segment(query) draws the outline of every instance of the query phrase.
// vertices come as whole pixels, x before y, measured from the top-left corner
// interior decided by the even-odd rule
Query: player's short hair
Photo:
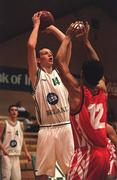
[[[17,105],[13,104],[11,105],[9,105],[8,110],[9,113],[12,107],[16,107],[18,111]]]
[[[96,86],[103,76],[104,74],[104,68],[102,62],[98,61],[94,59],[92,59],[84,61],[83,66],[82,64],[82,69],[83,75],[85,80],[89,85]]]
[[[36,49],[36,57],[39,58],[40,58],[40,53],[42,49],[49,49],[50,51],[50,48],[46,47],[42,47],[39,49],[40,48]]]

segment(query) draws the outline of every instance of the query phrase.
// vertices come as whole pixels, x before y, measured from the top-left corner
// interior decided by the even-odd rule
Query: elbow
[[[33,42],[28,41],[27,45],[28,49],[35,49],[35,46]]]
[[[58,63],[62,63],[63,56],[61,54],[57,54],[56,59],[56,60]]]
[[[56,59],[55,63],[55,67],[58,69],[62,69],[63,65],[64,67],[63,62],[60,56],[57,56]]]
[[[63,72],[65,68],[66,67],[64,63],[59,59],[60,60],[56,60],[55,65],[55,66],[59,71],[59,73],[63,73]]]

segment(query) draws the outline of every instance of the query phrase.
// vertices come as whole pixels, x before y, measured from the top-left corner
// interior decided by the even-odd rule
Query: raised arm
[[[59,70],[61,78],[64,84],[68,90],[69,94],[70,105],[71,107],[71,111],[75,113],[78,109],[79,106],[81,102],[81,90],[80,85],[77,81],[72,75],[69,68],[69,62],[71,57],[72,45],[71,39],[72,39],[74,32],[75,31],[73,31],[75,27],[73,26],[69,31],[63,41],[58,51],[55,62],[56,62],[56,65]]]
[[[35,13],[33,17],[32,16],[33,24],[33,29],[28,40],[28,45],[27,43],[28,49],[28,70],[29,76],[33,86],[34,88],[36,81],[36,77],[37,67],[38,69],[37,65],[36,52],[35,47],[36,49],[36,47],[38,35],[40,23],[40,19],[41,13],[39,14],[40,13]]]
[[[80,33],[78,31],[78,35],[76,35],[76,38],[82,43],[83,47],[86,52],[87,58],[90,59],[100,61],[100,59],[96,51],[93,47],[89,39],[90,25],[89,26],[88,22],[83,23],[82,21],[79,21],[79,24],[82,24],[81,28],[79,25],[79,29]],[[99,85],[107,94],[107,89],[105,84],[105,80],[104,77],[99,81]]]
[[[52,33],[61,43],[65,37],[65,34],[55,26],[54,25],[50,25],[50,26],[46,28],[45,32],[48,33]]]
[[[70,94],[71,87],[73,82],[73,87],[76,84],[77,85],[76,81],[73,80],[75,80],[72,75],[69,68],[69,63],[71,58],[72,46],[72,37],[74,36],[74,32],[73,29],[75,29],[73,25],[72,27],[72,24],[71,24],[66,33],[66,35],[57,53],[56,58],[56,66],[57,66],[59,70],[64,83],[68,89],[68,90]],[[71,82],[69,85],[68,81],[69,78],[70,81],[69,82]]]
[[[77,36],[76,34],[76,38],[81,41],[79,42],[82,43],[83,46],[85,51],[86,51],[87,57],[88,59],[92,59],[99,60],[99,58],[89,39],[90,25],[89,26],[88,22],[84,22],[84,24],[82,21],[78,21],[79,27],[79,31]]]

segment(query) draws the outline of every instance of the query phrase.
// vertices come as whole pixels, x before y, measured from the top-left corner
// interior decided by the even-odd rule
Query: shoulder
[[[52,74],[57,74],[59,77],[59,73],[58,68],[57,70],[56,68],[52,70]]]
[[[55,72],[59,74],[59,70],[56,68],[51,71],[54,72]]]

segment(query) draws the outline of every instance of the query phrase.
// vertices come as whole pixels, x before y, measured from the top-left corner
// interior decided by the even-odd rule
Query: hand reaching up
[[[71,24],[67,30],[66,33],[66,35],[70,37],[71,38],[75,38],[83,41],[87,41],[88,40],[88,36],[90,28],[90,25],[87,23],[89,22],[77,21],[76,22]]]
[[[40,19],[42,12],[41,11],[36,13],[35,13],[32,18],[33,24],[35,28],[36,25],[40,25]]]

